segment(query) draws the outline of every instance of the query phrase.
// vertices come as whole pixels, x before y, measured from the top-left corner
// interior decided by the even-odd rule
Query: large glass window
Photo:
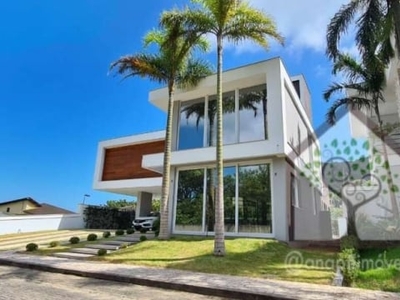
[[[264,165],[239,166],[239,196],[238,200],[239,216],[239,232],[254,233],[272,233],[272,220],[270,174],[270,168],[268,164],[262,164]]]
[[[225,232],[235,232],[235,203],[236,171],[236,167],[224,167],[224,206],[225,228]],[[206,205],[206,215],[205,219],[206,227],[206,231],[210,232],[214,232],[215,218],[215,210],[216,188],[217,178],[216,169],[207,169],[207,185],[206,192],[207,190]]]
[[[239,142],[244,142],[262,140],[268,138],[267,107],[266,84],[239,90]]]
[[[203,147],[204,133],[205,102],[204,98],[193,100],[194,101],[185,102],[181,107],[180,112],[179,129],[179,133],[178,150],[192,149],[199,148]]]
[[[223,144],[230,144],[237,142],[235,130],[235,95],[234,91],[223,93]],[[216,128],[217,100],[216,102],[217,96],[215,95],[209,97],[208,106],[208,127],[207,142],[208,146],[216,146]]]
[[[194,170],[184,170],[179,172],[178,181],[177,201],[176,210],[175,230],[180,231],[202,231],[203,209],[203,198],[204,176],[204,169],[196,169]]]

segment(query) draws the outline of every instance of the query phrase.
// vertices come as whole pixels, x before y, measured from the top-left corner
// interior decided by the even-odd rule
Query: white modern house
[[[241,236],[275,238],[282,241],[301,240],[328,240],[332,238],[330,215],[328,208],[329,199],[321,198],[321,191],[300,175],[300,169],[314,159],[313,154],[318,144],[311,122],[310,94],[303,76],[289,77],[280,57],[225,71],[223,77],[224,119],[223,117],[225,230],[227,236]],[[173,116],[173,139],[171,169],[170,218],[172,234],[213,235],[214,222],[215,134],[216,74],[205,78],[196,88],[176,91]],[[93,185],[96,190],[135,196],[138,200],[137,215],[145,216],[150,212],[152,199],[161,193],[161,185],[165,131],[160,131],[103,141],[99,143]],[[165,112],[167,107],[167,88],[150,91],[149,101]]]

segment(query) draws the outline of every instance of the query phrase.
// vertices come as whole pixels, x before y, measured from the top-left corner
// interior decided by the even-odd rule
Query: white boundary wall
[[[70,214],[66,215],[58,214],[52,215],[45,215],[23,216],[14,216],[0,217],[0,234],[7,234],[16,233],[31,232],[47,230],[79,229],[83,229],[84,225],[83,214]]]

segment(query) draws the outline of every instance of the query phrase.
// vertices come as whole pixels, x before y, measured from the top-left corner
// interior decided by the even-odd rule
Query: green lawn
[[[222,258],[212,256],[213,239],[190,237],[175,237],[168,241],[160,241],[156,240],[143,242],[129,248],[111,254],[104,257],[97,257],[93,259],[116,263],[120,263],[186,270],[202,272],[278,279],[326,284],[331,284],[333,276],[333,268],[319,268],[302,264],[291,265],[287,266],[284,261],[289,252],[295,250],[282,243],[272,240],[239,238],[226,240],[227,255]],[[333,260],[337,254],[331,251],[300,251],[304,260],[311,259],[324,261],[328,259]]]
[[[356,282],[356,286],[363,288],[383,290],[387,291],[400,292],[400,248],[393,248],[385,250],[387,251],[374,249],[361,251],[360,254],[361,267],[362,269]]]

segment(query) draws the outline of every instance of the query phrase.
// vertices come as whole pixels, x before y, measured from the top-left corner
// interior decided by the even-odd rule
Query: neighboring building
[[[40,204],[36,201],[29,197],[24,198],[8,201],[0,203],[0,212],[6,215],[31,215],[36,214],[34,215],[53,214],[73,214],[75,213],[49,204],[43,203]]]
[[[303,76],[289,77],[279,57],[227,71],[223,74],[224,120],[224,180],[225,230],[227,236],[247,236],[273,238],[284,241],[297,240],[326,240],[332,238],[330,215],[327,206],[328,200],[321,201],[321,191],[310,184],[299,172],[305,164],[314,161],[314,151],[319,146],[311,124],[311,111],[310,94]],[[214,222],[215,144],[215,134],[216,74],[204,79],[196,88],[176,91],[173,116],[173,138],[171,166],[170,230],[174,234],[212,235]],[[102,191],[137,196],[137,216],[146,216],[151,210],[152,196],[161,194],[161,185],[165,131],[159,131],[99,142],[94,179],[94,189]],[[150,91],[150,102],[165,112],[167,107],[167,88]]]

